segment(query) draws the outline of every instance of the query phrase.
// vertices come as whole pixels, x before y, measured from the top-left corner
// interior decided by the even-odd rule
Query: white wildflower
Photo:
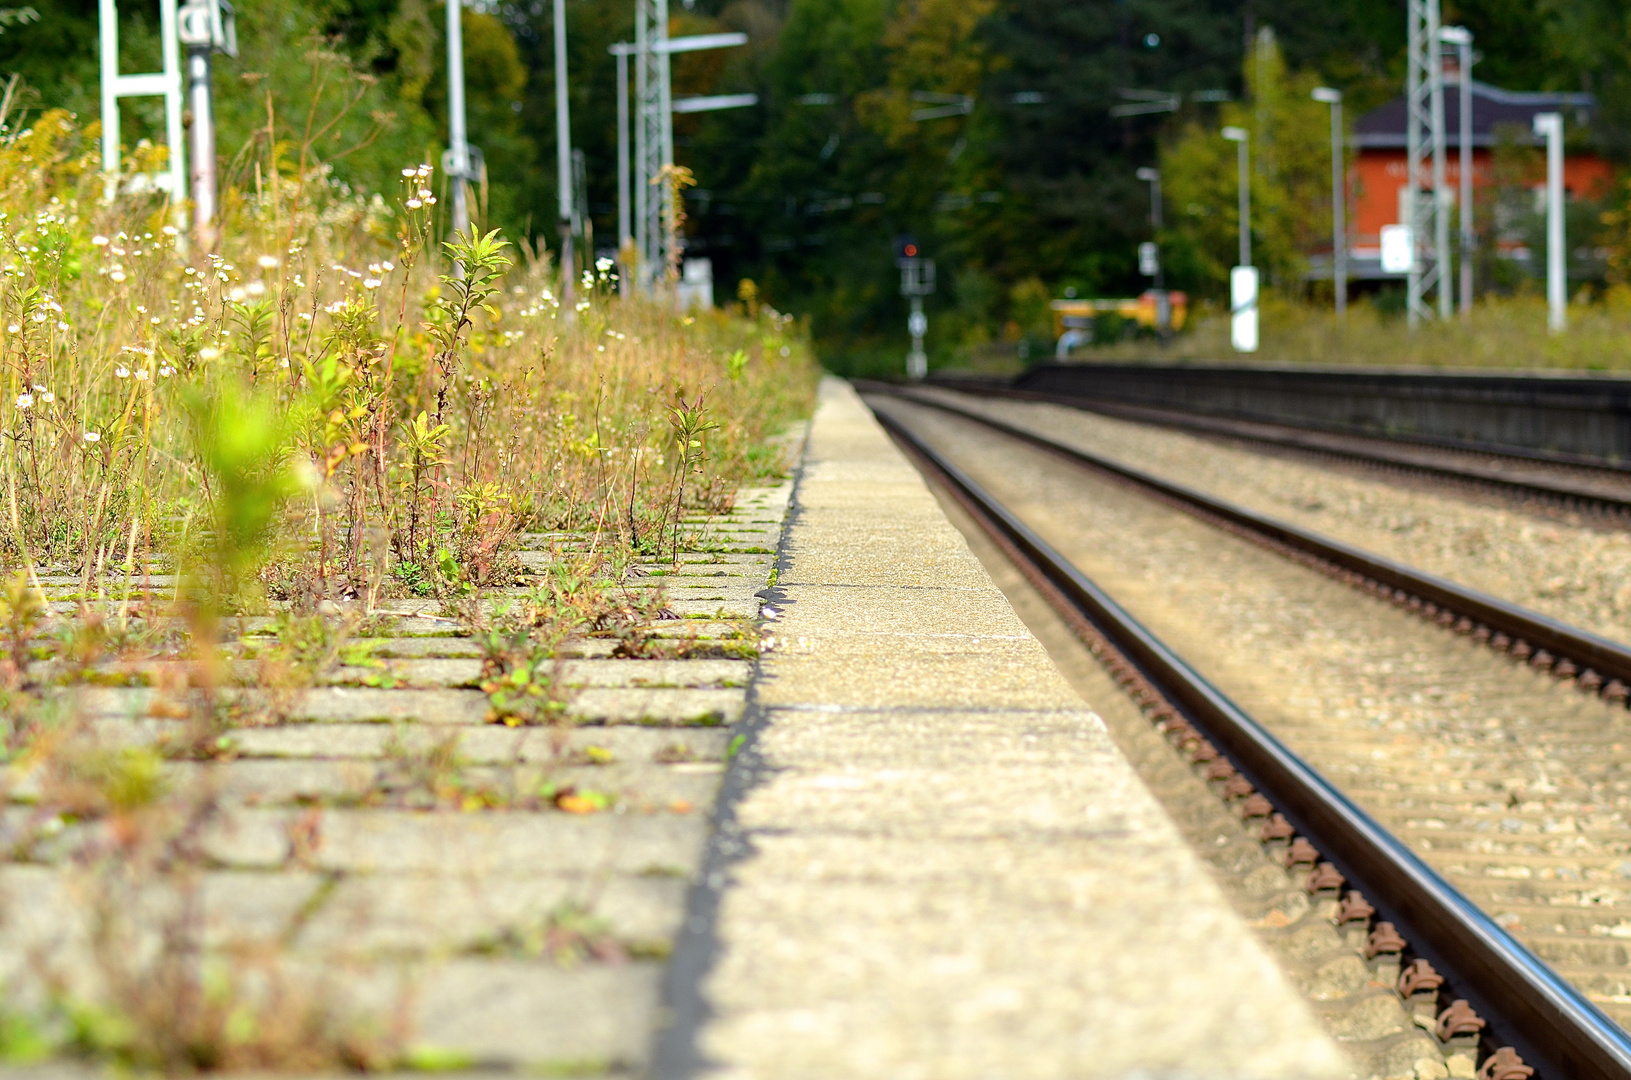
[[[30,393],[22,393],[17,396],[16,401],[16,406],[20,409],[29,409],[34,403],[34,396]]]
[[[121,379],[128,378],[130,374],[130,369],[122,365],[115,367],[114,373],[117,378]]]
[[[88,443],[95,443],[99,441],[101,437],[100,433],[93,431],[86,431],[83,436],[84,441]]]
[[[277,256],[269,254],[261,255],[257,260],[257,264],[264,269],[272,269],[280,266],[280,260]]]
[[[91,238],[92,245],[98,247],[103,247],[109,244],[109,239],[105,235],[97,234]]]

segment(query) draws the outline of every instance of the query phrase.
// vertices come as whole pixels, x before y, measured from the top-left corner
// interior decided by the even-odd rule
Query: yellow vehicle
[[[1064,299],[1051,301],[1050,306],[1054,314],[1055,335],[1060,344],[1060,355],[1066,355],[1072,346],[1089,343],[1094,317],[1111,312],[1147,330],[1159,330],[1159,298],[1156,290],[1148,290],[1136,298],[1120,299]],[[1187,295],[1179,290],[1166,293],[1170,308],[1170,328],[1175,331],[1183,328],[1187,312]]]

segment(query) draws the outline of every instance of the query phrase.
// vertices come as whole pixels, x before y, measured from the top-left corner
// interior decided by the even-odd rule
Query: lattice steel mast
[[[635,64],[637,111],[635,147],[635,225],[642,283],[650,288],[666,270],[669,257],[668,236],[673,210],[665,168],[673,164],[673,149],[670,74],[670,57],[664,45],[668,37],[667,0],[637,0]]]
[[[1444,197],[1446,191],[1446,155],[1439,0],[1408,0],[1407,147],[1407,196],[1404,207],[1412,234],[1415,255],[1408,277],[1408,323],[1413,326],[1435,314],[1427,302],[1428,294],[1435,294],[1440,315],[1447,319],[1453,311],[1449,283],[1449,217]],[[1430,173],[1431,191],[1426,189],[1424,173]]]

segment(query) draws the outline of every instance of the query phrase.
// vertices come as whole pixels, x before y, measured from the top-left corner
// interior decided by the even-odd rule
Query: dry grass
[[[400,596],[429,597],[487,645],[483,678],[495,723],[561,723],[554,673],[563,642],[592,632],[617,638],[619,655],[684,655],[685,642],[656,642],[645,625],[663,614],[660,592],[621,587],[636,560],[679,559],[682,518],[730,507],[740,485],[780,476],[786,465],[773,437],[811,408],[817,372],[801,329],[769,308],[677,315],[666,302],[620,299],[609,265],[583,275],[575,304],[563,309],[549,257],[480,233],[443,245],[442,190],[430,167],[404,161],[400,191],[367,196],[331,182],[308,146],[274,145],[252,170],[248,189],[226,191],[217,249],[185,248],[159,195],[101,202],[94,129],[52,111],[26,125],[0,114],[0,711],[4,717],[5,864],[49,866],[71,880],[90,955],[33,957],[30,994],[12,985],[0,1014],[0,1062],[65,1051],[168,1074],[215,1070],[373,1068],[399,1063],[405,1033],[337,1013],[310,979],[289,979],[275,945],[232,957],[205,946],[201,893],[209,836],[223,814],[211,773],[231,759],[234,726],[280,721],[280,711],[365,632],[374,606]],[[177,736],[137,751],[106,744],[76,707],[72,686],[109,681],[153,686],[149,717],[180,721]],[[511,803],[466,786],[451,742],[439,756],[393,762],[381,799],[503,809]],[[541,533],[555,538],[554,569],[523,573],[518,542]],[[592,927],[546,927],[549,950],[594,949]],[[234,643],[232,616],[276,614],[272,637]],[[46,606],[40,584],[81,600],[74,614]],[[189,762],[197,782],[168,783],[175,762]],[[6,896],[8,921],[40,898]],[[127,166],[151,171],[157,155],[140,147]],[[478,600],[508,594],[496,611]]]
[[[1476,305],[1470,321],[1427,322],[1411,332],[1401,316],[1381,313],[1369,302],[1352,305],[1345,321],[1338,321],[1331,309],[1291,303],[1277,297],[1266,297],[1261,317],[1261,348],[1255,355],[1244,357],[1230,349],[1228,317],[1215,311],[1200,315],[1194,328],[1165,346],[1142,340],[1076,352],[1076,360],[1112,360],[1277,363],[1502,370],[1557,369],[1614,372],[1631,370],[1631,289],[1618,287],[1599,302],[1570,305],[1567,330],[1559,335],[1548,332],[1545,300],[1539,296],[1491,297]]]

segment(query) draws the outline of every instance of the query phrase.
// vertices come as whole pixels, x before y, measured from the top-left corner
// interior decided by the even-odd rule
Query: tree
[[[1263,269],[1268,282],[1285,288],[1298,280],[1305,269],[1305,253],[1330,235],[1330,150],[1328,106],[1311,100],[1310,91],[1321,82],[1317,74],[1288,72],[1272,28],[1259,30],[1253,55],[1243,67],[1251,100],[1223,106],[1217,126],[1191,121],[1161,151],[1162,170],[1177,249],[1182,255],[1185,284],[1218,293],[1227,279],[1228,267],[1237,262],[1238,215],[1237,146],[1219,136],[1221,125],[1241,126],[1251,133],[1251,217],[1254,263]]]

